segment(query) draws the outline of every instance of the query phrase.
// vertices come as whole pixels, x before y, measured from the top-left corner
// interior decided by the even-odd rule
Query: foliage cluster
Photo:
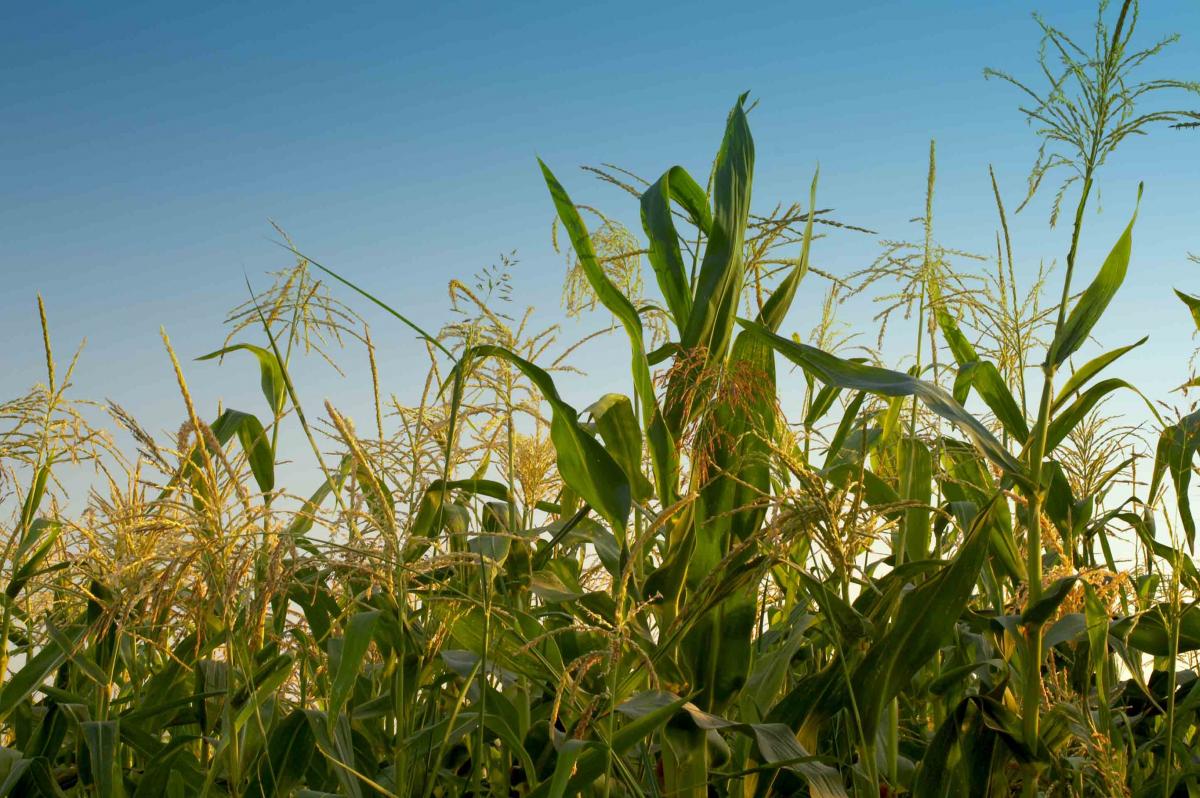
[[[1046,23],[1045,92],[1018,81],[1044,142],[1030,190],[1054,167],[1069,172],[1054,212],[1079,188],[1059,300],[1045,300],[1046,272],[1019,287],[1003,203],[994,262],[939,246],[934,235],[932,149],[921,242],[890,242],[870,269],[840,278],[809,265],[821,229],[855,234],[816,205],[817,179],[806,202],[752,212],[754,151],[745,96],[734,105],[706,182],[673,165],[652,182],[609,165],[591,171],[637,198],[642,237],[596,209],[576,204],[547,165],[541,166],[569,269],[563,296],[569,314],[603,313],[629,360],[630,388],[573,406],[554,383],[576,352],[525,315],[504,314],[510,262],[449,289],[458,318],[434,335],[302,253],[271,287],[232,312],[224,346],[198,360],[253,356],[261,369],[262,408],[198,408],[165,334],[185,419],[172,442],[143,430],[119,405],[99,407],[138,444],[129,455],[88,422],[97,408],[71,399],[71,371],[57,367],[43,310],[46,381],[0,407],[0,499],[6,508],[0,616],[0,796],[530,796],[1115,796],[1200,796],[1200,585],[1188,488],[1200,439],[1200,412],[1156,420],[1150,443],[1102,411],[1107,396],[1139,389],[1105,372],[1146,339],[1082,358],[1131,266],[1132,219],[1097,269],[1075,262],[1095,175],[1123,139],[1163,122],[1187,126],[1196,114],[1137,106],[1152,94],[1195,91],[1195,83],[1137,80],[1132,74],[1162,47],[1131,48],[1138,8],[1128,1],[1112,16],[1102,7],[1090,52]],[[354,289],[422,336],[431,364],[410,405],[381,395],[372,336],[332,287]],[[290,366],[311,351],[334,363],[341,344],[367,348],[375,415],[365,433],[330,402],[320,414],[303,405]],[[868,351],[848,357],[835,312],[842,298],[866,292],[880,299],[880,322],[912,325],[912,368],[888,370]],[[295,498],[276,481],[283,424],[303,430],[322,476],[313,493]],[[793,298],[816,279],[825,280],[825,315],[807,339],[786,333]],[[59,474],[77,463],[92,464],[98,479],[81,514],[63,510]],[[803,374],[803,396],[782,396],[776,376],[782,365]],[[1199,325],[1200,299],[1179,293]]]

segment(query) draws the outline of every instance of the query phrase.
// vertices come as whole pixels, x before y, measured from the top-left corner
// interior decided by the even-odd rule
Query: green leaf
[[[1190,295],[1175,289],[1176,295],[1187,305],[1197,329],[1200,329],[1200,298]]]
[[[1042,626],[1052,617],[1062,603],[1069,595],[1074,588],[1078,578],[1074,576],[1067,576],[1057,580],[1047,589],[1039,600],[1021,614],[1021,624],[1028,626]]]
[[[1164,475],[1169,471],[1172,477],[1178,512],[1190,546],[1194,545],[1196,526],[1190,505],[1189,488],[1193,470],[1192,466],[1195,455],[1200,446],[1200,410],[1180,419],[1177,423],[1166,427],[1161,434],[1157,445],[1149,492],[1151,502],[1156,497]]]
[[[597,429],[608,451],[622,468],[634,490],[634,498],[640,501],[646,501],[654,489],[642,474],[642,435],[629,398],[621,394],[610,393],[603,396],[585,410],[595,421]]]
[[[830,441],[824,462],[823,469],[828,471],[836,465],[840,454],[853,426],[859,419],[859,411],[867,395],[865,391],[858,391],[844,409],[843,416]],[[854,461],[861,459],[863,453],[859,450],[847,452],[847,460]],[[839,391],[842,389],[833,386]],[[832,387],[827,384],[826,388]]]
[[[749,211],[754,159],[754,145],[743,106],[744,94],[730,112],[723,140],[713,174],[713,222],[698,276],[691,312],[681,338],[683,349],[690,350],[701,347],[706,351],[708,360],[723,359],[730,342],[733,324],[744,280],[743,245]]]
[[[777,351],[826,384],[835,384],[845,389],[860,390],[884,396],[916,396],[933,412],[952,423],[970,438],[983,454],[1019,481],[1028,483],[1023,467],[985,427],[939,386],[918,379],[910,375],[881,368],[847,361],[811,346],[784,338],[771,332],[761,325],[745,320],[738,320],[744,327],[763,337]]]
[[[954,389],[955,399],[961,403],[966,401],[968,389],[973,386],[1007,432],[1018,441],[1024,443],[1029,435],[1027,423],[1011,392],[994,364],[979,357],[974,347],[962,332],[955,317],[949,311],[942,299],[941,289],[936,280],[931,278],[927,282],[926,286],[937,322],[960,370],[956,378]]]
[[[555,767],[547,791],[548,798],[564,798],[571,776],[575,769],[575,764],[580,755],[589,744],[588,741],[577,739],[569,739],[564,741],[558,750],[555,762]]]
[[[36,469],[28,492],[22,506],[22,511],[19,525],[22,535],[22,544],[29,533],[33,520],[41,501],[44,496],[51,468],[49,464],[43,464]]]
[[[294,540],[303,538],[313,527],[317,511],[328,496],[341,488],[349,474],[354,464],[353,454],[345,454],[334,473],[329,475],[304,503],[284,532],[284,537]]]
[[[790,669],[791,662],[806,640],[805,633],[817,619],[814,615],[805,613],[797,615],[787,628],[786,640],[780,645],[764,654],[760,653],[756,656],[753,668],[739,697],[741,716],[755,722],[764,719],[784,683]],[[758,643],[762,645],[764,639],[760,636]]]
[[[1157,556],[1169,563],[1180,575],[1184,585],[1194,592],[1200,592],[1200,571],[1187,553],[1155,539],[1152,520],[1131,512],[1122,512],[1118,510],[1109,513],[1097,520],[1096,525],[1100,529],[1110,519],[1119,519],[1135,530],[1142,542]]]
[[[330,690],[328,716],[332,719],[338,716],[352,692],[362,666],[363,661],[372,640],[380,614],[378,610],[358,612],[349,619],[341,645],[341,655],[336,665]]]
[[[242,350],[252,353],[258,360],[260,367],[262,392],[276,418],[282,413],[286,396],[286,383],[281,365],[272,351],[245,343],[232,345],[196,358],[200,361],[210,360],[238,350]]]
[[[990,698],[976,695],[967,697],[954,708],[938,728],[926,748],[914,780],[913,795],[925,798],[952,798],[959,795],[986,795],[993,791],[993,782],[1008,764],[1009,748],[1020,746],[1019,738],[1010,733],[1003,721],[1008,720],[1002,707]]]
[[[898,443],[899,454],[898,463],[901,492],[904,501],[918,505],[905,508],[900,529],[905,552],[904,558],[910,561],[917,561],[928,559],[930,555],[932,490],[933,486],[933,458],[928,448],[922,441],[905,437]]]
[[[786,277],[776,288],[763,306],[757,320],[773,332],[777,332],[783,321],[791,305],[798,286],[808,270],[816,206],[816,192],[819,175],[819,168],[814,175],[810,188],[809,207],[802,239],[800,259]]]
[[[316,710],[305,710],[318,749],[332,766],[333,772],[339,783],[343,794],[349,798],[363,798],[364,794],[355,764],[355,751],[352,743],[348,715],[340,714],[335,718],[331,718]]]
[[[233,726],[239,733],[252,716],[261,719],[264,715],[264,709],[275,699],[277,690],[291,675],[295,659],[289,654],[279,654],[256,672],[248,687],[252,687],[253,691],[239,708],[234,718]]]
[[[66,798],[66,794],[62,791],[50,768],[50,761],[43,757],[24,758],[15,762],[7,777],[0,785],[0,798]]]
[[[951,562],[931,577],[904,595],[894,619],[883,636],[872,645],[855,669],[851,678],[857,707],[862,719],[863,736],[873,740],[884,706],[901,692],[952,634],[958,620],[972,594],[987,553],[989,540],[984,524],[977,521]]]
[[[316,742],[307,717],[303,711],[295,710],[288,715],[271,731],[264,756],[258,759],[256,770],[245,795],[253,798],[271,798],[288,794],[301,780],[315,751]]]
[[[226,408],[211,427],[215,435],[223,444],[231,435],[236,434],[245,453],[253,475],[260,490],[264,493],[270,492],[274,486],[274,458],[269,439],[260,420],[254,415]]]
[[[736,560],[726,560],[735,545],[754,538],[766,518],[766,503],[771,493],[771,446],[776,436],[775,375],[773,352],[759,339],[743,331],[735,340],[725,372],[732,384],[705,413],[700,434],[705,457],[694,520],[694,547],[688,562],[686,578],[689,591],[694,592],[720,567],[732,573],[754,553],[749,549]],[[756,584],[750,583],[697,619],[693,629],[684,639],[683,649],[694,676],[695,701],[704,709],[717,712],[733,699],[749,672],[752,635],[756,621]]]
[[[822,385],[815,395],[805,416],[803,423],[807,429],[813,429],[816,424],[830,409],[843,389],[835,385]]]
[[[67,652],[55,640],[50,640],[33,656],[25,661],[24,665],[14,675],[7,679],[0,690],[0,721],[7,719],[20,703],[41,687],[43,681],[67,659]],[[78,644],[87,630],[79,629],[71,641],[73,649]]]
[[[1092,378],[1113,362],[1126,353],[1142,345],[1148,340],[1147,336],[1134,343],[1108,352],[1094,358],[1074,372],[1059,392],[1051,406],[1052,413],[1058,409],[1073,393],[1081,388]]]
[[[551,437],[556,450],[558,470],[563,481],[614,526],[614,532],[624,532],[631,508],[631,486],[622,468],[603,446],[579,425],[577,411],[560,398],[550,374],[508,350],[498,346],[480,345],[468,349],[454,369],[466,369],[476,358],[497,357],[512,363],[534,384],[551,407]]]
[[[1069,406],[1062,410],[1051,420],[1047,435],[1046,450],[1047,454],[1055,449],[1101,400],[1114,391],[1122,388],[1131,390],[1144,400],[1153,415],[1157,418],[1158,414],[1153,405],[1135,386],[1118,378],[1110,378],[1097,383],[1079,395]]]
[[[674,224],[671,201],[676,200],[688,210],[697,226],[706,232],[711,229],[707,198],[703,190],[682,167],[674,166],[644,192],[640,199],[642,224],[649,240],[648,257],[655,272],[658,284],[677,328],[681,330],[685,328],[690,314],[692,298],[686,269],[679,245],[679,236]]]
[[[66,652],[67,659],[85,676],[94,682],[96,686],[102,689],[110,689],[110,675],[97,664],[88,651],[75,646],[73,641],[56,627],[48,618],[45,623],[47,635],[62,651]]]
[[[1089,647],[1088,659],[1089,671],[1095,677],[1099,710],[1104,722],[1103,732],[1111,732],[1111,707],[1109,695],[1109,660],[1108,651],[1109,617],[1093,586],[1085,581],[1085,614]]]
[[[15,566],[13,575],[5,591],[8,598],[15,599],[27,583],[36,573],[63,531],[62,523],[56,521],[39,518],[32,522],[12,559]]]
[[[1015,540],[1012,516],[1006,502],[989,502],[999,486],[978,452],[962,442],[943,440],[943,468],[940,483],[943,494],[951,503],[951,508],[961,529],[970,529],[978,517],[987,526],[991,543],[993,563],[1000,566],[1005,574],[1016,582],[1025,580],[1025,565]]]
[[[194,781],[202,785],[204,781],[199,764],[194,754],[184,748],[180,747],[154,757],[147,765],[132,798],[159,798],[172,795],[170,784],[174,780],[180,782]],[[281,793],[248,791],[245,795],[257,798],[272,798]],[[182,783],[179,790],[182,794]]]
[[[119,740],[119,721],[90,721],[81,723],[80,727],[87,747],[91,774],[98,798],[116,798],[122,794],[117,748]]]
[[[1137,207],[1125,230],[1105,260],[1096,276],[1072,309],[1063,326],[1058,331],[1047,353],[1047,365],[1055,370],[1082,346],[1119,289],[1126,275],[1131,254],[1132,242],[1132,229],[1137,216]],[[1142,188],[1139,184],[1137,202],[1140,206]]]
[[[974,360],[961,366],[955,382],[954,396],[960,401],[965,401],[965,389],[960,394],[960,386],[973,387],[998,420],[1008,434],[1020,443],[1027,442],[1029,435],[1029,429],[1023,414],[1002,376],[991,361]]]
[[[651,458],[661,499],[665,505],[674,501],[677,464],[672,437],[662,417],[649,369],[640,316],[631,301],[608,278],[595,255],[590,236],[573,202],[548,167],[539,158],[539,163],[559,217],[571,238],[574,249],[588,281],[600,302],[621,322],[630,341],[632,353],[631,370],[635,392],[640,402],[644,425],[649,437]],[[607,515],[605,505],[592,504],[612,521],[616,516]],[[527,376],[539,383],[530,373],[526,371]],[[549,382],[548,374],[544,381]]]
[[[789,770],[801,776],[808,782],[809,794],[815,798],[845,798],[846,794],[837,770],[819,762],[802,746],[788,727],[781,723],[751,723],[737,722],[703,710],[688,701],[677,708],[672,725],[689,722],[696,729],[708,732],[727,730],[748,736],[755,742],[759,760],[768,765]],[[674,695],[662,692],[647,692],[635,697],[643,705],[664,707],[673,705]]]
[[[608,741],[606,745],[589,745],[588,750],[581,755],[577,746],[574,750],[567,749],[566,755],[572,760],[565,767],[575,766],[562,795],[576,795],[582,788],[604,772],[608,762],[610,749],[613,754],[621,754],[656,731],[675,715],[677,710],[686,703],[686,699],[655,692],[637,694],[616,707],[617,711],[632,719],[622,725]],[[544,798],[551,795],[556,782],[552,781],[544,783],[530,793],[530,798]]]
[[[1193,604],[1182,609],[1176,617],[1172,619],[1173,609],[1169,603],[1163,602],[1138,615],[1123,619],[1114,623],[1110,629],[1116,637],[1126,639],[1130,647],[1157,657],[1168,657],[1172,655],[1173,633],[1177,624],[1179,654],[1200,650],[1200,605]]]

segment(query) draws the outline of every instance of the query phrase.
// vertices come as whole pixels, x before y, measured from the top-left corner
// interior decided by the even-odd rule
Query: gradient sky
[[[42,377],[34,295],[44,295],[61,359],[86,336],[75,395],[115,399],[156,431],[176,429],[183,413],[157,330],[164,325],[184,361],[220,345],[224,312],[245,298],[243,273],[262,286],[264,271],[288,265],[267,219],[278,220],[305,252],[358,280],[431,329],[450,319],[445,285],[517,250],[517,299],[538,306],[546,324],[556,320],[564,262],[550,245],[551,208],[534,156],[546,159],[578,201],[598,204],[637,229],[636,203],[576,169],[582,163],[614,162],[652,178],[676,162],[702,177],[718,144],[727,108],[746,89],[761,102],[750,118],[757,145],[756,208],[803,198],[817,163],[821,164],[820,205],[889,239],[917,237],[929,139],[938,141],[937,230],[944,244],[983,253],[994,252],[996,217],[986,170],[993,163],[1010,209],[1018,203],[1038,141],[1017,111],[1018,92],[981,74],[990,65],[1033,79],[1039,34],[1028,2],[755,3],[736,12],[730,3],[470,4],[209,3],[194,7],[126,2],[102,4],[11,3],[0,9],[0,371],[0,396],[11,398]],[[1100,210],[1088,216],[1079,269],[1089,278],[1129,217],[1139,179],[1146,183],[1129,278],[1103,329],[1102,344],[1116,346],[1150,333],[1152,341],[1117,371],[1160,399],[1187,377],[1192,325],[1170,287],[1200,292],[1200,267],[1187,263],[1187,251],[1200,252],[1200,133],[1162,129],[1119,150],[1100,180]],[[1151,65],[1147,75],[1200,79],[1200,1],[1144,3],[1140,42],[1179,30],[1184,38]],[[248,360],[184,365],[203,408],[224,401],[261,412],[255,365]],[[376,331],[385,389],[411,399],[417,365],[412,333],[359,305]],[[1013,221],[1020,274],[1063,256],[1068,230],[1046,226],[1049,192]],[[313,407],[328,395],[355,414],[367,413],[360,352],[354,351],[345,380],[315,362],[298,367],[301,396]],[[866,265],[879,250],[877,236],[834,235],[817,243],[813,262],[839,274]],[[605,360],[627,361],[620,341],[588,351],[594,379],[569,383],[568,399],[582,408],[602,390],[629,390],[619,368],[605,372]],[[1049,20],[1088,41],[1095,10],[1090,2],[1042,3]],[[784,328],[807,332],[822,287],[815,280]],[[847,307],[843,317],[867,333],[870,307]]]

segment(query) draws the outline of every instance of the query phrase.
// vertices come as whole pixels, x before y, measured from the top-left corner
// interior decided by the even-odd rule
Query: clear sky
[[[833,3],[401,3],[3,4],[0,17],[0,396],[13,397],[42,376],[34,294],[45,296],[60,356],[87,336],[76,395],[115,399],[157,431],[175,429],[183,416],[157,330],[163,325],[186,360],[219,346],[224,311],[244,298],[243,272],[264,286],[263,272],[288,264],[267,219],[283,224],[304,251],[355,278],[431,329],[448,320],[446,284],[517,250],[517,297],[556,321],[563,262],[550,245],[551,206],[535,164],[538,154],[555,169],[577,201],[600,205],[638,229],[633,199],[575,169],[583,163],[614,162],[651,178],[677,162],[704,176],[734,98],[747,89],[761,102],[750,118],[757,145],[756,207],[805,198],[814,166],[821,167],[820,204],[891,239],[917,236],[929,139],[939,142],[938,232],[944,243],[983,253],[993,252],[996,221],[986,169],[994,164],[1010,207],[1019,201],[1038,141],[1018,113],[1016,90],[981,75],[991,65],[1034,79],[1039,34],[1028,2],[837,2]],[[1147,182],[1130,275],[1102,336],[1113,347],[1150,333],[1152,342],[1119,371],[1161,399],[1186,377],[1191,325],[1171,286],[1200,293],[1200,271],[1185,256],[1200,249],[1200,133],[1164,129],[1120,149],[1101,180],[1101,210],[1089,216],[1080,268],[1089,277],[1129,217],[1138,180]],[[1200,79],[1200,1],[1145,2],[1140,41],[1178,30],[1184,38],[1153,64],[1153,75]],[[256,370],[247,362],[184,364],[205,407],[219,399],[258,410]],[[1049,231],[1045,199],[1014,220],[1016,253],[1022,275],[1064,254],[1067,229]],[[368,311],[380,348],[385,389],[411,397],[416,349],[409,331]],[[315,407],[325,397],[365,414],[363,384],[314,365],[301,367],[301,394]],[[842,274],[866,264],[879,249],[875,237],[839,235],[819,242],[815,263]],[[1049,20],[1087,40],[1095,6],[1075,1],[1040,3]],[[602,389],[629,389],[618,382],[579,383],[567,397],[582,408]],[[804,299],[785,327],[810,330],[813,299]],[[627,357],[620,341],[590,356],[601,376],[607,357]],[[847,321],[863,322],[869,308],[847,308]]]

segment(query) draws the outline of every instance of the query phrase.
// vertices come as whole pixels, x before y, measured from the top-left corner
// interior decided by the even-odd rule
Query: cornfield
[[[432,333],[283,237],[292,265],[230,313],[227,334],[210,353],[179,353],[162,337],[182,419],[174,437],[149,433],[120,406],[77,400],[69,366],[55,359],[50,310],[38,305],[46,372],[28,393],[0,405],[0,503],[4,544],[0,664],[0,796],[303,796],[527,796],[815,796],[1200,796],[1200,585],[1189,486],[1200,441],[1200,411],[1167,409],[1112,373],[1143,340],[1099,352],[1097,327],[1136,261],[1137,186],[1111,200],[1131,219],[1123,230],[1091,231],[1113,247],[1101,264],[1075,263],[1098,173],[1128,137],[1194,126],[1200,115],[1156,102],[1194,102],[1200,84],[1139,77],[1167,40],[1144,51],[1130,45],[1139,9],[1100,9],[1093,41],[1079,42],[1043,21],[1042,86],[996,70],[986,74],[1015,89],[1041,142],[1028,195],[1057,177],[1051,226],[1063,218],[1064,268],[1020,284],[999,187],[997,252],[982,258],[941,247],[934,234],[935,151],[931,148],[920,242],[888,242],[870,267],[840,276],[809,264],[831,234],[868,234],[817,206],[817,176],[805,201],[752,211],[754,102],[738,97],[704,180],[675,165],[649,180],[610,165],[587,171],[636,199],[640,234],[593,206],[577,205],[548,164],[540,163],[558,250],[568,259],[563,301],[569,315],[594,315],[629,369],[626,393],[564,397],[554,378],[578,367],[577,351],[526,315],[506,315],[507,264],[449,288],[456,320]],[[290,367],[302,356],[336,359],[346,346],[370,355],[375,417],[358,427],[333,404],[305,406]],[[425,344],[429,370],[387,399],[375,365],[376,341],[350,303],[373,303]],[[906,369],[886,368],[879,347],[849,347],[836,311],[849,296],[877,298],[879,328],[913,336]],[[261,369],[262,405],[246,409],[198,407],[188,382],[216,378],[219,360],[252,357]],[[788,313],[798,293],[812,290],[825,311],[811,334],[797,334]],[[1136,429],[1104,407],[1118,393],[1144,398],[1149,425]],[[276,478],[282,461],[311,461],[315,484],[297,496]],[[95,475],[86,497],[68,495],[66,470]],[[1177,290],[1180,318],[1200,321],[1200,297]],[[280,452],[286,427],[302,431],[309,451]],[[782,369],[800,376],[801,394],[783,388]],[[1200,384],[1182,361],[1179,382]]]

